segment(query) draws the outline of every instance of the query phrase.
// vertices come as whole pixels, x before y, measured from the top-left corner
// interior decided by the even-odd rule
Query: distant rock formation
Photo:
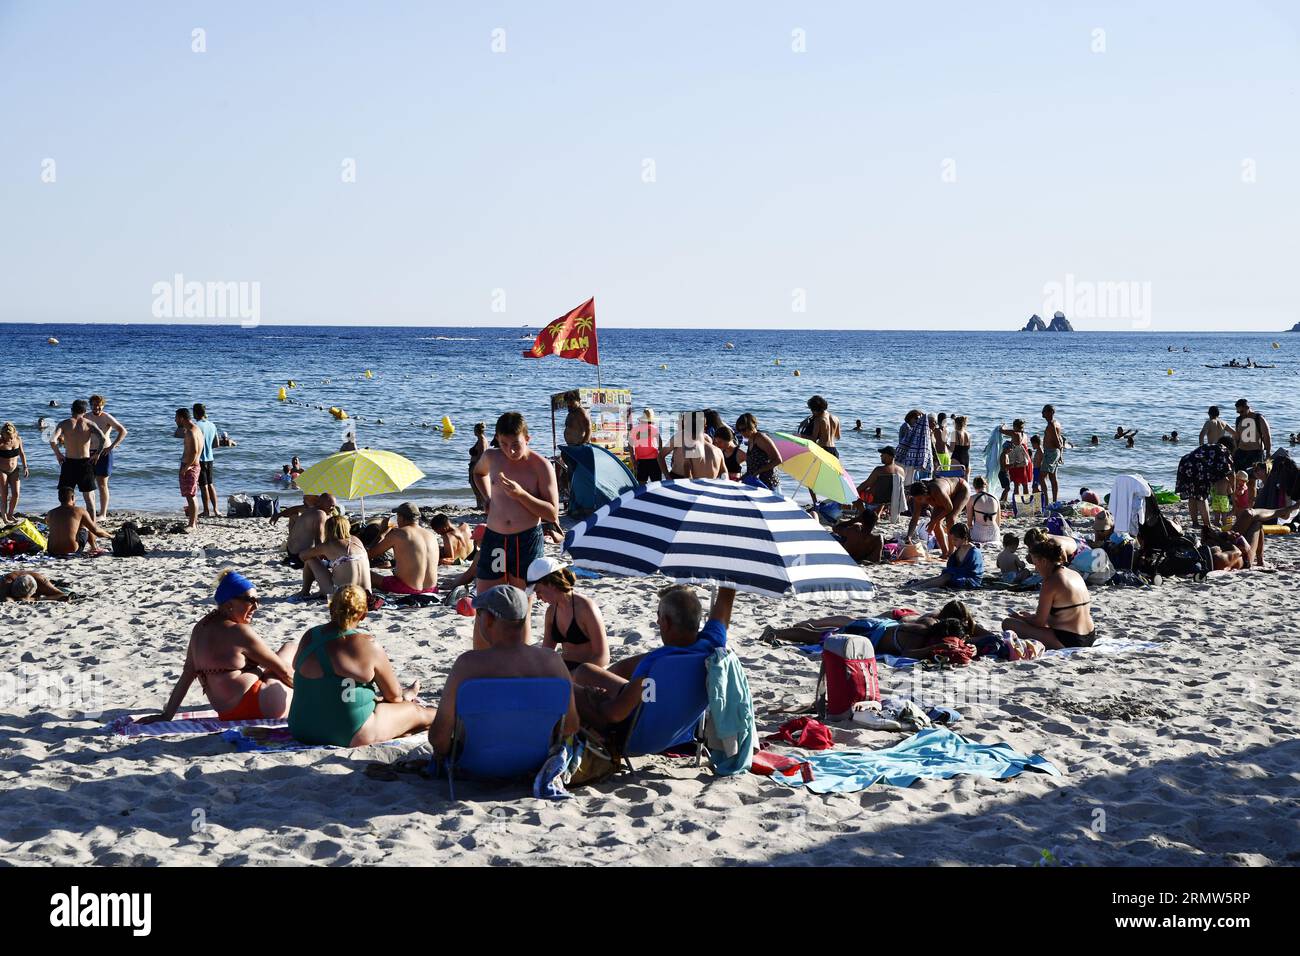
[[[1052,321],[1048,327],[1048,331],[1059,332],[1073,332],[1075,331],[1062,311],[1058,311],[1054,313]]]
[[[1034,313],[1021,331],[1044,331],[1048,328],[1039,315]]]
[[[1292,332],[1300,332],[1300,322],[1298,322],[1289,330]]]

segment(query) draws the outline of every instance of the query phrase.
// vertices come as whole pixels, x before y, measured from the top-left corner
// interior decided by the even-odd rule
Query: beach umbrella
[[[393,452],[370,449],[361,449],[334,454],[312,466],[296,478],[297,487],[309,494],[330,494],[339,499],[360,499],[363,519],[365,496],[401,491],[423,478],[424,474],[411,461]]]
[[[769,490],[723,479],[693,479],[653,482],[628,491],[570,530],[564,545],[578,567],[624,575],[662,574],[678,583],[714,585],[766,596],[806,598],[861,597],[873,590],[866,574],[820,524],[787,498]]]
[[[839,459],[821,446],[811,440],[774,431],[771,437],[783,460],[778,467],[790,475],[801,485],[820,497],[844,504],[852,503],[858,497],[856,485],[848,475]]]

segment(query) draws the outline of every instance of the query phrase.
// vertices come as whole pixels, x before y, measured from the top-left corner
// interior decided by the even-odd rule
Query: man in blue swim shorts
[[[504,584],[526,589],[526,572],[531,562],[543,556],[544,544],[542,522],[559,523],[558,484],[551,461],[530,449],[527,425],[521,413],[509,412],[498,418],[495,435],[497,447],[487,449],[475,463],[471,476],[475,487],[487,503],[487,527],[480,544],[480,553],[475,572],[476,593],[483,594],[492,587]],[[476,619],[473,648],[484,649],[488,644]]]

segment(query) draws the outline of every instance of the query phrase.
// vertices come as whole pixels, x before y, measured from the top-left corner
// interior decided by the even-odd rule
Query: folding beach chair
[[[471,776],[493,779],[513,779],[535,773],[547,759],[558,729],[568,712],[572,691],[571,681],[560,678],[479,678],[465,681],[456,691],[456,723],[451,754],[445,761],[449,797],[454,800],[454,776],[460,771]]]
[[[625,722],[626,734],[615,746],[619,761],[634,770],[629,757],[657,754],[693,742],[695,747],[695,766],[701,765],[704,749],[704,724],[708,704],[706,684],[707,657],[696,654],[665,655],[653,661],[644,675],[646,682],[643,700],[631,717]]]

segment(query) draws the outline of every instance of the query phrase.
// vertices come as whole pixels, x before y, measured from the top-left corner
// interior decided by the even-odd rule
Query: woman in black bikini
[[[572,671],[586,662],[603,668],[608,666],[610,657],[604,624],[598,605],[589,598],[574,591],[576,577],[570,569],[554,559],[543,557],[532,562],[527,571],[527,581],[531,591],[547,605],[543,629],[543,646],[550,649],[559,647],[566,666]]]
[[[1063,548],[1051,536],[1029,547],[1029,555],[1035,571],[1042,579],[1038,608],[1034,613],[1014,611],[1002,623],[1002,627],[1022,637],[1038,640],[1048,649],[1091,646],[1095,640],[1095,627],[1090,611],[1090,595],[1083,577],[1067,566]]]
[[[745,439],[748,445],[746,452],[746,481],[751,484],[757,482],[776,492],[780,493],[780,478],[776,470],[783,460],[781,454],[769,436],[759,430],[757,418],[752,413],[745,413],[737,420],[734,430],[735,434]]]
[[[12,422],[5,422],[0,428],[0,519],[11,522],[17,520],[17,509],[20,497],[22,479],[29,477],[29,472],[22,440]]]

